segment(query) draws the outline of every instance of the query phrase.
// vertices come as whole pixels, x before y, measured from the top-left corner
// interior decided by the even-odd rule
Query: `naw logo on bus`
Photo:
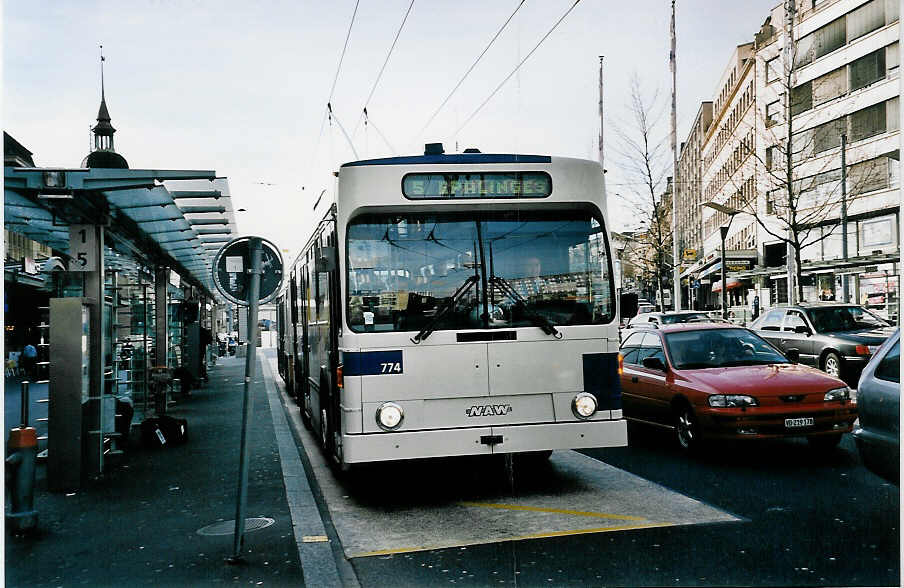
[[[484,405],[472,406],[465,411],[466,417],[498,416],[503,416],[513,411],[513,407],[509,404],[499,404],[497,405]]]

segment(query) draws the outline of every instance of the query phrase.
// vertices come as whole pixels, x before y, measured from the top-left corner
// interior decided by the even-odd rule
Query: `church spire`
[[[104,64],[105,58],[103,54],[103,46],[100,44],[101,86],[102,96],[97,118],[98,124],[92,129],[95,136],[95,151],[115,151],[113,143],[113,136],[115,129],[111,124],[111,120],[105,100],[104,73]]]
[[[92,129],[94,136],[94,151],[88,155],[83,163],[83,167],[128,168],[128,164],[123,157],[115,153],[113,138],[115,130],[111,123],[111,118],[105,100],[104,67],[105,58],[103,54],[103,46],[99,44],[100,52],[101,80],[101,101],[97,117],[97,123]]]

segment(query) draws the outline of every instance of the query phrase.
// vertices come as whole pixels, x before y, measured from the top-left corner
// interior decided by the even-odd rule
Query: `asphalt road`
[[[577,586],[598,585],[661,586],[716,585],[768,586],[781,585],[873,586],[899,585],[900,565],[899,489],[877,478],[862,466],[852,439],[847,435],[839,448],[826,455],[814,452],[804,440],[721,446],[696,459],[683,456],[664,433],[642,430],[641,435],[632,431],[630,447],[587,451],[583,453],[743,519],[736,521],[524,540],[354,559],[350,560],[362,586],[468,585],[473,586]],[[459,484],[507,485],[510,481],[502,461],[476,475],[471,464],[450,462],[443,465],[443,475]],[[418,465],[404,473],[410,477],[436,475],[429,465]],[[379,490],[381,475],[402,475],[395,469],[375,471],[371,491]]]

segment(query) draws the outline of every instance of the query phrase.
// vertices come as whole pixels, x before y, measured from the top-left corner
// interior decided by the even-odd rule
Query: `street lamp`
[[[728,215],[729,219],[727,224],[719,227],[721,242],[721,296],[722,318],[728,320],[727,295],[726,268],[726,263],[725,242],[730,225],[735,215],[740,214],[742,211],[720,204],[712,202],[707,202],[700,205],[711,208]]]

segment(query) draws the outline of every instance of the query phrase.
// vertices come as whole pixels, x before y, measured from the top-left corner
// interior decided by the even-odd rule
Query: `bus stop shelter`
[[[147,399],[149,368],[155,366],[181,367],[190,359],[181,353],[198,331],[178,328],[216,305],[217,297],[210,270],[214,255],[223,244],[238,235],[227,179],[205,170],[145,170],[137,169],[4,167],[4,228],[51,247],[68,285],[55,295],[78,298],[80,302],[55,303],[52,297],[48,321],[41,320],[49,347],[50,410],[48,420],[48,482],[53,490],[77,488],[82,477],[103,474],[107,457],[117,452],[113,398],[123,389],[139,389]],[[173,286],[177,286],[182,299],[171,304]],[[140,354],[130,351],[144,341]],[[76,309],[72,318],[63,307]]]

